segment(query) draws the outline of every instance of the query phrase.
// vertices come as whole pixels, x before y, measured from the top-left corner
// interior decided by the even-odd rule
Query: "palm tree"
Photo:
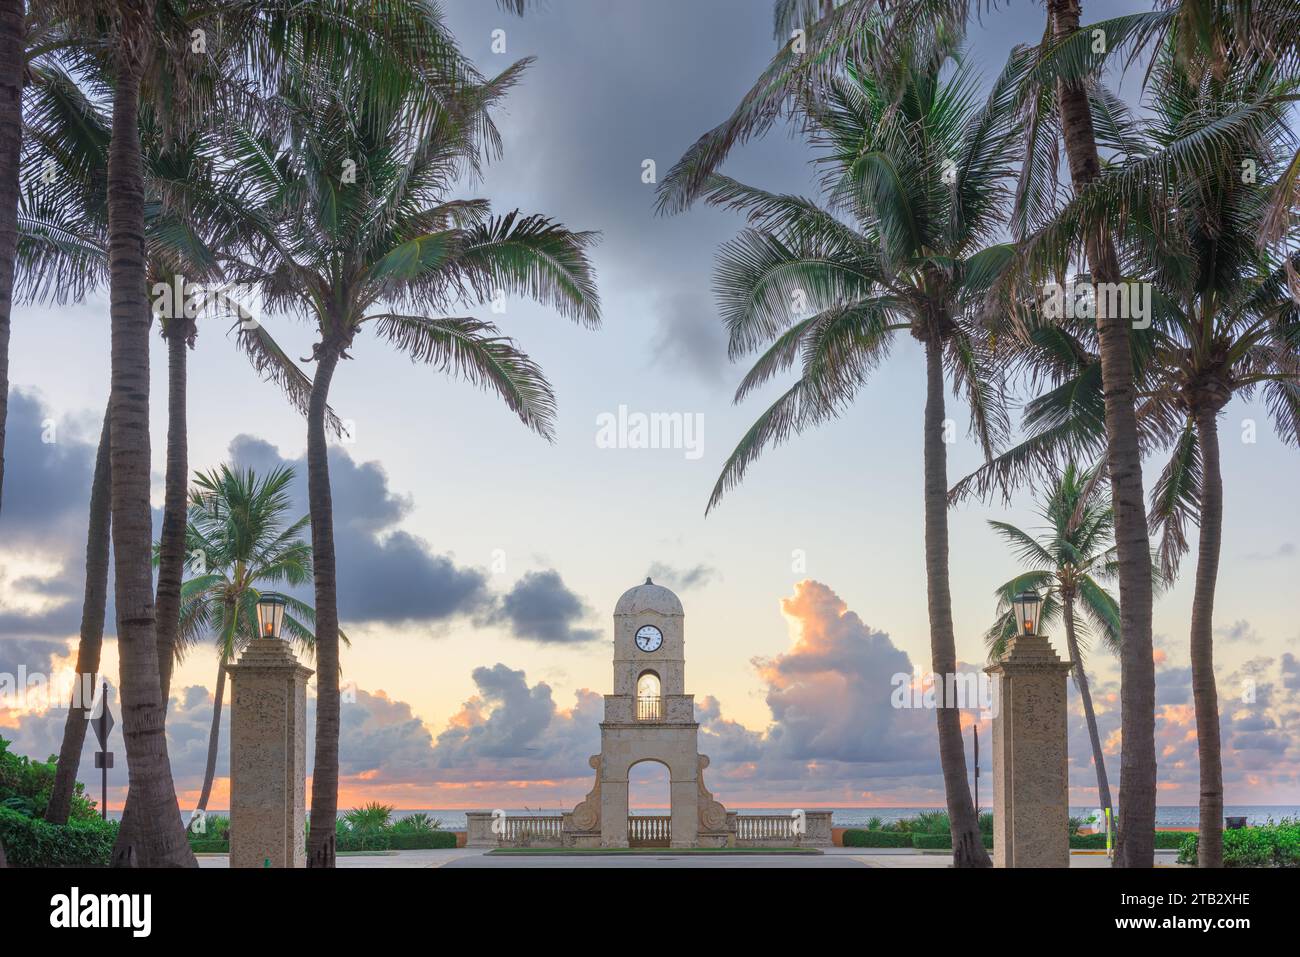
[[[1138,412],[1155,439],[1174,452],[1153,490],[1151,524],[1161,534],[1160,553],[1165,574],[1173,575],[1188,545],[1184,532],[1189,519],[1200,524],[1190,643],[1200,771],[1200,866],[1221,866],[1223,793],[1217,692],[1213,667],[1213,609],[1222,535],[1223,499],[1217,419],[1233,396],[1263,393],[1282,441],[1300,445],[1300,312],[1287,290],[1287,274],[1295,266],[1262,248],[1258,239],[1267,231],[1272,199],[1286,182],[1263,174],[1259,184],[1242,175],[1243,163],[1257,164],[1261,171],[1283,169],[1297,142],[1288,127],[1286,111],[1300,80],[1254,58],[1231,55],[1195,80],[1178,54],[1176,33],[1159,52],[1150,80],[1152,118],[1132,134],[1137,145],[1125,164],[1108,173],[1062,217],[1058,232],[1101,215],[1121,225],[1146,278],[1157,291],[1149,367]]]
[[[17,239],[18,175],[21,146],[21,106],[24,62],[25,0],[0,0],[0,503],[3,490],[5,425],[7,417],[8,378],[10,327]]]
[[[311,581],[311,546],[300,536],[308,523],[307,515],[289,524],[285,518],[290,504],[288,489],[295,476],[292,467],[280,468],[263,477],[223,465],[219,470],[195,475],[190,502],[186,547],[196,574],[183,584],[178,655],[200,639],[215,638],[218,654],[218,671],[204,782],[196,810],[206,810],[215,774],[227,667],[246,643],[258,637],[257,603],[266,584],[301,586]],[[288,594],[283,622],[284,635],[309,653],[314,644],[312,607]]]
[[[779,5],[777,23],[801,22],[807,25],[804,37],[786,42],[731,116],[692,145],[660,185],[659,210],[681,211],[706,193],[712,176],[736,145],[768,130],[780,119],[800,112],[803,100],[817,97],[851,63],[868,59],[884,69],[900,50],[964,32],[970,0],[905,0],[887,5],[873,0],[848,0],[814,21],[807,5],[791,0],[804,16],[782,20]],[[1119,846],[1115,862],[1122,866],[1152,866],[1155,804],[1154,689],[1151,636],[1152,591],[1145,569],[1149,554],[1137,426],[1132,413],[1133,386],[1125,358],[1129,354],[1128,327],[1119,321],[1103,322],[1105,346],[1101,370],[1106,380],[1104,412],[1111,485],[1115,508],[1125,638],[1122,655],[1123,688],[1122,803],[1133,825]],[[1042,55],[1034,69],[1021,72],[1021,103],[1027,114],[1028,157],[1043,157],[1048,137],[1041,134],[1055,124],[1066,150],[1074,188],[1079,191],[1101,168],[1089,107],[1092,74],[1105,57],[1087,57],[1092,33],[1079,30],[1078,0],[1048,0],[1049,38],[1036,52]],[[1159,32],[1176,13],[1158,12],[1110,22],[1108,51],[1131,48]],[[1088,260],[1097,281],[1114,281],[1118,269],[1113,244],[1103,229],[1086,237]],[[1023,165],[1027,179],[1055,176],[1056,163],[1028,162]],[[874,43],[869,25],[883,7],[885,43]],[[1021,183],[1016,205],[1044,194]]]
[[[76,666],[76,679],[94,688],[100,663],[105,616],[109,560],[110,518],[110,422],[106,412],[97,451],[90,493],[83,603]],[[68,707],[55,776],[44,820],[54,824],[67,824],[87,729],[90,723],[90,702],[83,702],[83,708]]]
[[[107,273],[106,153],[110,137],[109,120],[88,92],[108,84],[91,63],[80,68],[90,79],[81,83],[57,62],[31,66],[25,109],[25,170],[19,219],[19,270],[16,292],[20,301],[78,301],[105,281]],[[166,139],[147,107],[140,115],[148,197],[146,224],[149,277],[170,290],[175,276],[220,287],[219,257],[239,223],[229,212],[228,189],[207,158],[215,148],[211,131]],[[167,701],[180,617],[180,582],[171,587],[172,570],[184,561],[186,429],[185,405],[186,355],[196,333],[196,318],[171,302],[158,316],[169,351],[168,453],[157,593],[157,635],[162,701]],[[103,433],[100,451],[105,467],[96,471],[88,544],[86,593],[78,661],[98,663],[106,593],[108,516],[97,513],[93,503],[108,496],[107,432]],[[282,387],[293,406],[305,410],[311,381],[283,352],[263,325],[242,325],[234,340],[264,375]],[[62,764],[47,815],[66,815],[86,730],[79,709],[77,721],[67,721],[60,757],[72,763],[65,775]],[[202,310],[202,316],[228,314],[239,306],[218,293]],[[174,541],[175,485],[180,471],[181,542]],[[104,562],[98,561],[100,536],[104,542]],[[330,412],[331,428],[340,428]]]
[[[524,64],[516,64],[494,80],[464,87],[453,100],[437,105],[420,129],[411,122],[412,90],[383,102],[365,91],[366,77],[339,73],[306,75],[284,97],[291,125],[286,139],[255,127],[233,130],[227,152],[240,171],[248,193],[242,205],[262,230],[239,265],[240,280],[260,284],[270,310],[295,312],[313,325],[320,337],[311,354],[316,365],[308,413],[308,475],[314,567],[317,650],[317,729],[311,807],[309,866],[333,866],[338,770],[339,690],[338,628],[333,523],[324,416],[332,378],[360,330],[369,329],[416,360],[460,375],[499,394],[528,427],[551,440],[555,398],[540,369],[491,323],[457,315],[461,301],[482,299],[497,290],[528,295],[589,326],[599,325],[599,305],[587,252],[594,235],[573,232],[542,217],[513,214],[492,218],[487,200],[450,200],[446,193],[462,172],[476,170],[482,150],[495,142],[487,110],[516,80]]]
[[[1128,320],[1120,316],[1099,315],[1097,323],[1107,442],[1107,469],[1114,507],[1123,639],[1121,649],[1121,805],[1126,816],[1116,844],[1115,864],[1128,867],[1150,867],[1154,862],[1156,763],[1154,734],[1155,688],[1152,636],[1153,591],[1148,569],[1150,542],[1147,528]],[[1098,177],[1101,166],[1087,84],[1082,80],[1062,77],[1056,83],[1056,112],[1073,188],[1078,193]],[[1110,284],[1122,281],[1116,247],[1104,224],[1097,223],[1082,239],[1093,282]],[[1049,32],[1056,45],[1080,36],[1080,0],[1047,0]]]
[[[1044,599],[1039,619],[1045,626],[1059,620],[1063,625],[1069,657],[1089,732],[1101,808],[1113,819],[1113,805],[1084,662],[1090,639],[1098,639],[1117,654],[1121,641],[1119,601],[1100,583],[1116,574],[1118,564],[1113,543],[1114,515],[1098,470],[1080,469],[1070,462],[1049,489],[1037,512],[1046,524],[1037,536],[1005,521],[989,520],[989,524],[1010,546],[1026,570],[997,589],[997,619],[985,635],[992,659],[999,657],[1017,628],[1011,600],[1024,589],[1038,590]]]
[[[702,195],[711,203],[747,212],[751,226],[721,250],[715,283],[734,358],[768,344],[738,388],[737,401],[800,360],[802,374],[753,425],[725,464],[708,504],[712,509],[766,447],[842,412],[893,344],[896,332],[908,332],[925,349],[926,393],[923,429],[925,544],[933,671],[937,675],[955,674],[957,662],[949,585],[944,387],[946,375],[969,403],[973,431],[988,457],[1006,430],[1006,415],[989,371],[982,323],[990,289],[1014,254],[1008,246],[987,245],[1008,202],[1016,90],[1023,62],[1014,64],[996,81],[986,102],[978,102],[970,73],[960,60],[951,78],[940,79],[940,71],[956,50],[952,38],[939,38],[936,47],[913,49],[888,72],[872,69],[874,47],[806,103],[804,121],[819,152],[830,209],[798,197],[769,194],[713,173]],[[967,781],[958,709],[947,702],[936,713],[955,862],[958,866],[988,866]],[[791,316],[803,299],[812,314]],[[888,30],[880,29],[873,42],[888,43]],[[845,224],[835,213],[852,218],[857,227]]]
[[[1222,529],[1222,495],[1216,419],[1233,395],[1263,393],[1283,441],[1300,443],[1300,332],[1295,301],[1286,292],[1291,259],[1280,260],[1259,243],[1283,180],[1269,178],[1267,171],[1282,169],[1295,144],[1284,120],[1298,81],[1258,58],[1230,54],[1214,68],[1189,69],[1177,30],[1172,30],[1152,66],[1148,85],[1152,117],[1137,123],[1116,112],[1112,139],[1124,145],[1113,166],[1024,244],[1024,257],[1047,274],[1061,266],[1073,239],[1100,221],[1112,228],[1130,279],[1152,286],[1152,328],[1132,334],[1129,364],[1138,383],[1136,415],[1144,449],[1172,448],[1172,455],[1152,491],[1150,521],[1164,578],[1172,578],[1187,547],[1187,521],[1201,524],[1191,630],[1191,652],[1201,783],[1202,866],[1221,863],[1222,785],[1217,693],[1213,674],[1212,614]],[[954,495],[1020,474],[1036,459],[1090,452],[1096,437],[1103,377],[1095,376],[1095,329],[1032,329],[1037,361],[1057,386],[1027,407],[1031,436],[987,470],[954,488]],[[1261,170],[1259,184],[1242,174],[1247,160]]]

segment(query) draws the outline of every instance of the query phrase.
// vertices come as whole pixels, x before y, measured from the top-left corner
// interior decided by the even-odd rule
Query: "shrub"
[[[912,835],[903,832],[872,829],[851,829],[844,832],[842,838],[843,846],[850,847],[877,848],[902,847],[912,847]]]
[[[229,819],[223,816],[207,816],[204,820],[202,833],[193,829],[197,825],[197,821],[191,821],[191,827],[186,833],[192,852],[224,853],[229,851],[229,834],[230,824]]]
[[[399,820],[392,825],[394,831],[401,832],[428,833],[441,829],[442,823],[440,819],[435,819],[422,812],[417,812]]]
[[[1081,834],[1074,832],[1069,835],[1069,845],[1071,849],[1105,850],[1106,845],[1106,835],[1102,833]]]
[[[878,816],[871,816],[866,823],[866,830],[871,831],[879,831],[884,829],[884,823],[882,818]]]
[[[98,819],[70,821],[67,825],[55,825],[8,808],[0,808],[0,840],[4,845],[9,865],[15,867],[107,867],[119,824]]]
[[[58,758],[54,756],[43,762],[9,752],[8,747],[10,742],[0,736],[0,806],[31,817],[39,818],[44,815],[53,786]],[[76,782],[69,815],[69,821],[101,820],[95,804],[84,796],[84,784]]]
[[[1300,867],[1300,821],[1288,818],[1276,823],[1270,820],[1266,825],[1224,831],[1224,866],[1233,868]],[[1180,846],[1179,863],[1197,864],[1198,835],[1192,832],[1184,836]]]
[[[412,832],[403,832],[394,828],[390,835],[392,850],[440,849],[455,848],[457,844],[457,835],[453,832],[434,829]]]
[[[951,832],[940,833],[926,832],[914,832],[911,836],[914,848],[925,850],[940,849],[952,849]],[[982,845],[989,850],[993,847],[992,834],[982,834]]]
[[[376,802],[370,802],[362,807],[353,809],[343,814],[343,820],[352,831],[369,831],[389,827],[394,807]]]
[[[929,834],[950,834],[950,819],[946,811],[929,811],[918,814],[912,821],[912,831]]]

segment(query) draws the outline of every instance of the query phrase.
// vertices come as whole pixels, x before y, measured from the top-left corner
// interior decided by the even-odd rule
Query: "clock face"
[[[663,637],[661,631],[653,625],[647,625],[639,629],[635,637],[635,641],[638,648],[647,653],[656,651],[662,645]]]

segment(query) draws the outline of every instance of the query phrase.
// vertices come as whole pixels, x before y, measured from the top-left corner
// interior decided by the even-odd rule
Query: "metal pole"
[[[108,694],[108,680],[104,679],[102,689],[102,703],[101,714],[99,718],[101,731],[100,738],[102,743],[101,747],[107,756],[108,749],[107,738]],[[102,776],[101,811],[102,819],[106,821],[108,808],[107,795],[108,762],[106,756],[103,760]]]
[[[977,820],[980,812],[979,797],[979,752],[978,727],[973,725],[974,741],[974,774],[975,808]]]

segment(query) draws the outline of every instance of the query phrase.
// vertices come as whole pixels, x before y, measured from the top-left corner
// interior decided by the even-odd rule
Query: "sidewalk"
[[[824,849],[823,855],[772,856],[719,855],[715,856],[674,855],[668,848],[660,853],[630,856],[491,856],[482,848],[397,851],[368,854],[340,854],[337,860],[338,868],[439,868],[453,864],[459,867],[547,868],[638,867],[790,867],[945,868],[951,866],[952,858],[946,854],[924,853],[911,849],[869,849],[834,847]],[[1070,858],[1070,868],[1106,868],[1111,865],[1105,854],[1074,852]],[[206,868],[226,868],[229,864],[227,855],[198,855],[199,866]],[[1156,867],[1177,867],[1177,851],[1156,851]]]

